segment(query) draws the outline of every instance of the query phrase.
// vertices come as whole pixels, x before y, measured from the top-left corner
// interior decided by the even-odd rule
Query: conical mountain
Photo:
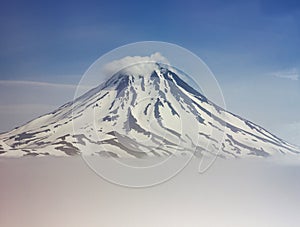
[[[184,155],[188,153],[201,154],[215,154],[222,157],[267,157],[274,154],[298,154],[300,149],[280,139],[261,127],[221,108],[216,105],[181,79],[181,73],[160,64],[152,63],[146,67],[140,66],[130,70],[123,70],[117,73],[104,83],[86,93],[75,100],[66,104],[55,110],[11,131],[0,135],[0,156],[49,155],[62,156],[86,154],[117,157],[121,158],[126,157],[142,158],[152,156]]]

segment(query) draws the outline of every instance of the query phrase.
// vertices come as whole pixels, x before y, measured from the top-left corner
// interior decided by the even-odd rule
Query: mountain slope
[[[170,68],[157,64],[151,63],[151,70],[145,70],[145,67],[136,67],[132,70],[123,70],[113,76],[103,84],[91,90],[77,99],[62,106],[56,110],[9,132],[0,135],[0,156],[47,155],[77,155],[81,153],[96,155],[118,157],[130,157],[141,158],[149,156],[167,156],[172,154],[183,155],[189,152],[197,154],[195,155],[210,153],[224,157],[240,157],[253,156],[266,157],[276,153],[288,154],[299,154],[299,149],[278,138],[259,126],[251,122],[220,108],[180,79],[180,73]]]

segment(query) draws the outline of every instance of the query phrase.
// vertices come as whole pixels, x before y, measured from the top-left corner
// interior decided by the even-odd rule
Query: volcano
[[[198,155],[213,154],[225,158],[254,157],[267,157],[276,154],[299,154],[299,149],[272,134],[263,128],[216,105],[182,79],[182,74],[176,70],[159,63],[150,63],[145,67],[141,65],[128,70],[121,70],[106,81],[83,95],[51,112],[29,122],[22,126],[0,135],[0,156],[68,156],[84,154],[118,158],[141,158],[157,156],[184,155],[191,153]]]

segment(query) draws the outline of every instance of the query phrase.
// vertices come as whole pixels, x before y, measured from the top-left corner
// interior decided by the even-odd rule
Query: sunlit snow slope
[[[60,156],[77,155],[82,153],[103,156],[144,158],[142,157],[155,156],[184,155],[191,152],[197,155],[213,153],[221,157],[239,157],[254,156],[265,157],[275,154],[299,154],[299,149],[278,138],[259,126],[227,111],[215,105],[181,79],[180,73],[167,67],[152,63],[150,72],[142,67],[136,67],[132,70],[123,70],[116,74],[104,83],[71,102],[67,103],[51,113],[47,114],[9,132],[0,135],[0,156],[51,155]]]

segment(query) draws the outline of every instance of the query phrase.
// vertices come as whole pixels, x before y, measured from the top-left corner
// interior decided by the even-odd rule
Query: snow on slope
[[[212,153],[224,157],[241,157],[252,156],[266,157],[276,153],[289,154],[299,154],[299,149],[278,138],[259,126],[227,111],[214,104],[183,81],[179,72],[161,64],[149,63],[140,67],[134,67],[119,72],[102,84],[73,101],[68,103],[53,111],[9,132],[0,135],[0,156],[47,155],[77,155],[81,153],[95,155],[118,157],[130,157],[141,158],[151,156],[183,155],[189,152],[198,154]]]

